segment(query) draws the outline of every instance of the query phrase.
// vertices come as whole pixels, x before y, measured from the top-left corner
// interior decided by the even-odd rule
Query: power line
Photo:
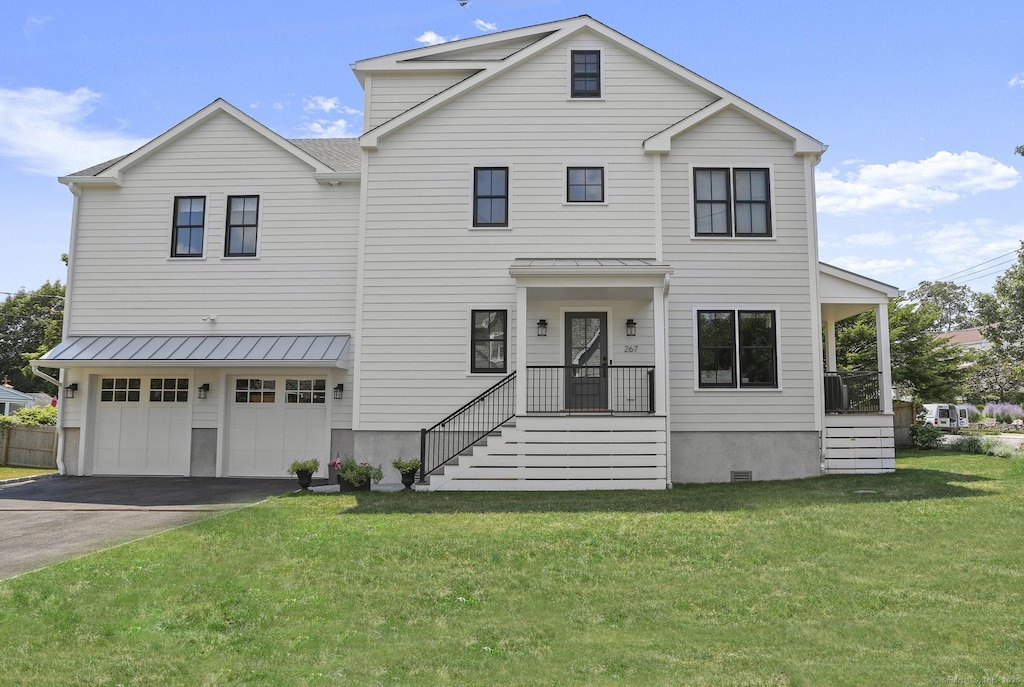
[[[964,278],[958,279],[955,283],[965,284],[972,281],[996,275],[1003,271],[1004,271],[1001,266],[1015,262],[1011,260],[991,267],[989,271],[977,275],[970,278]]]
[[[965,268],[939,279],[938,281],[946,281],[951,279],[966,272],[970,272],[982,266],[1000,259],[1017,253],[1017,248],[1008,252],[973,266]]]

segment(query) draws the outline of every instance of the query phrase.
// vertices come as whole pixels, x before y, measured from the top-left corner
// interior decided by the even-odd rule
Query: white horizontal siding
[[[472,72],[448,73],[433,73],[418,72],[414,73],[391,74],[379,73],[373,75],[370,82],[370,104],[365,116],[367,130],[374,128],[461,81],[472,74]]]
[[[664,258],[675,266],[669,298],[672,430],[677,431],[806,431],[815,429],[814,369],[822,363],[814,359],[812,341],[821,334],[814,331],[812,314],[806,184],[803,160],[792,155],[792,142],[737,113],[728,110],[675,138],[663,165],[664,227]],[[778,309],[780,390],[694,390],[695,333],[693,312],[695,307],[750,308]],[[691,202],[689,166],[727,166],[770,165],[773,185],[773,239],[703,239],[691,237]]]
[[[82,190],[68,335],[179,333],[216,334],[294,332],[305,333],[354,331],[359,190],[358,183],[332,187],[315,183],[309,166],[226,114],[209,119],[123,173],[123,188]],[[201,259],[170,258],[173,198],[181,194],[206,196],[205,256]],[[260,195],[258,258],[223,258],[228,195]],[[216,324],[204,323],[201,317],[216,313]]]

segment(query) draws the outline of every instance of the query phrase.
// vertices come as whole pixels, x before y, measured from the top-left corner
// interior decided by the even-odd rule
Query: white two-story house
[[[365,92],[365,133],[357,139],[287,140],[220,99],[125,157],[61,178],[74,194],[64,342],[36,365],[60,370],[60,462],[69,475],[282,476],[295,459],[353,457],[391,469],[392,458],[423,458],[421,489],[663,489],[676,482],[799,478],[833,472],[881,472],[894,470],[887,308],[897,289],[818,262],[814,170],[826,147],[813,138],[586,15],[581,17],[358,61],[352,67]],[[834,322],[871,309],[878,318],[880,370],[835,373]]]

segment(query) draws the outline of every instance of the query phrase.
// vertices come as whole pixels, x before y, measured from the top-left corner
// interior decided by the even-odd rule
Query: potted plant
[[[297,476],[300,486],[302,490],[308,490],[311,483],[312,475],[318,471],[320,464],[318,460],[310,459],[311,460],[293,461],[289,468],[288,472]]]
[[[419,459],[404,460],[399,458],[391,462],[393,467],[399,471],[401,475],[402,482],[406,490],[411,490],[415,479],[416,472],[419,470],[421,463]]]
[[[340,491],[359,490],[370,490],[370,482],[379,483],[383,477],[383,469],[379,466],[373,466],[365,462],[356,462],[353,457],[347,456],[343,461],[333,461],[330,465],[337,471]]]

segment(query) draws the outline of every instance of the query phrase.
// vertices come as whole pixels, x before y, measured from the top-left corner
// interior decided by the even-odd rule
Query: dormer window
[[[601,50],[572,50],[571,55],[571,98],[601,98],[602,94],[601,81]]]

